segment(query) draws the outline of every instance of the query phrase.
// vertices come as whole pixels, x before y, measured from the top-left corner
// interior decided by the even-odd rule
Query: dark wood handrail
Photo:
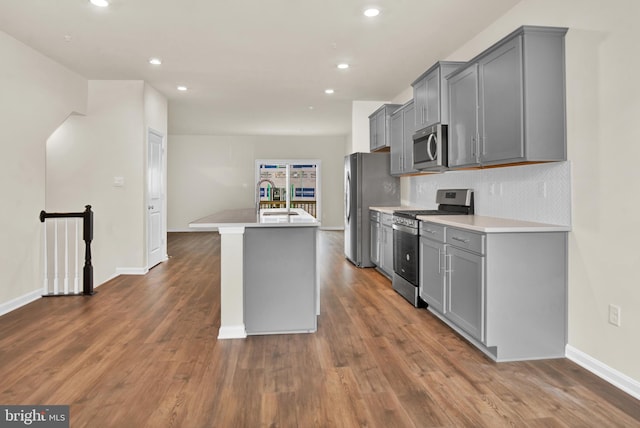
[[[43,210],[40,213],[40,221],[44,223],[47,218],[83,218],[83,240],[85,243],[85,261],[83,269],[83,295],[94,295],[93,284],[93,271],[91,249],[91,243],[93,239],[93,212],[91,209],[91,205],[85,205],[85,212],[67,213],[48,213]]]

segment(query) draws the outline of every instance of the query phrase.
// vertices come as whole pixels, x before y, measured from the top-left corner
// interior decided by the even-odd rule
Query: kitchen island
[[[248,335],[316,332],[319,312],[319,292],[316,263],[316,237],[319,221],[301,209],[262,209],[258,215],[254,208],[218,212],[190,223],[190,228],[204,230],[217,230],[221,236],[221,322],[218,339],[244,338]]]

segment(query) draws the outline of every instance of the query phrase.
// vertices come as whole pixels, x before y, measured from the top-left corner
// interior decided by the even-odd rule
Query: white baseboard
[[[182,232],[208,232],[217,231],[217,228],[199,229],[187,228],[185,229],[179,228],[177,229],[168,229],[167,231],[168,233],[177,232],[181,233]]]
[[[572,361],[605,380],[635,398],[640,400],[640,382],[614,369],[585,353],[567,344],[566,349],[566,357]]]
[[[221,326],[219,330],[218,339],[229,339],[246,338],[247,335],[244,324],[228,326]]]
[[[38,299],[42,297],[42,289],[40,288],[24,295],[11,300],[0,305],[0,316],[10,312],[21,307]]]
[[[149,272],[148,268],[144,267],[144,268],[140,267],[136,268],[135,267],[131,268],[118,267],[117,269],[116,267],[116,275],[144,275]]]

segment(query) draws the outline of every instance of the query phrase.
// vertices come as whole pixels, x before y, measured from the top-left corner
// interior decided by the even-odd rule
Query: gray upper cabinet
[[[413,134],[415,117],[414,116],[414,101],[411,100],[395,111],[392,115],[390,121],[390,145],[391,175],[401,175],[418,172],[413,167]]]
[[[390,121],[390,171],[392,175],[399,175],[403,173],[403,119],[402,108],[392,114]]]
[[[392,113],[402,105],[395,104],[384,104],[369,116],[370,126],[370,151],[373,152],[375,151],[389,149],[390,145],[390,118]]]
[[[564,38],[567,28],[522,26],[449,76],[449,168],[513,163],[566,160]]]
[[[403,173],[405,174],[418,172],[413,165],[413,135],[415,128],[415,105],[413,101],[411,101],[405,105],[403,111],[403,155],[402,159],[403,165]]]
[[[466,63],[462,62],[444,61],[439,61],[431,67],[416,80],[412,84],[415,103],[415,127],[412,133],[425,127],[438,123],[444,124],[448,123],[448,98],[447,81],[444,77]]]
[[[474,165],[478,164],[477,151],[478,127],[478,64],[472,64],[449,80],[450,119],[448,145],[448,167]]]

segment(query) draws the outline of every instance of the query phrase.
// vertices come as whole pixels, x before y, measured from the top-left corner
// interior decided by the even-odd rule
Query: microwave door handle
[[[427,143],[427,153],[429,157],[430,160],[432,161],[436,160],[437,152],[437,140],[434,133],[431,133],[428,138]],[[432,145],[432,140],[435,140],[435,144]]]

